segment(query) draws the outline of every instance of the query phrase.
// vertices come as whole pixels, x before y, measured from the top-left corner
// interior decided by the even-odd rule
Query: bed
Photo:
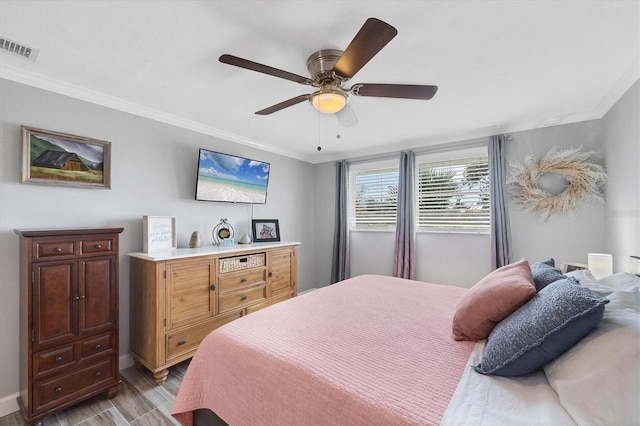
[[[582,275],[572,279],[574,286],[592,286],[597,294],[594,298],[606,298],[607,310],[593,330],[569,351],[527,374],[510,377],[478,373],[495,338],[472,340],[454,340],[452,330],[463,299],[474,292],[463,288],[373,275],[360,276],[310,292],[239,319],[216,330],[204,339],[189,366],[171,413],[182,425],[201,424],[309,425],[476,424],[585,424],[598,423],[639,424],[638,388],[640,380],[638,346],[640,346],[638,296],[639,278],[628,274],[625,290],[605,286],[582,271]],[[506,315],[511,318],[538,299],[540,291],[534,287],[534,294]],[[599,355],[571,363],[581,345],[587,345],[585,352],[595,351]],[[622,342],[629,351],[612,355],[610,348]],[[622,328],[626,332],[606,339],[605,349],[600,343],[601,335],[615,334]],[[581,398],[590,392],[598,404],[587,404]],[[624,371],[623,376],[612,374],[616,362]],[[600,358],[604,365],[594,367],[592,358]],[[591,385],[596,388],[576,394],[576,390]],[[604,416],[593,417],[593,410],[605,410]],[[601,390],[617,380],[613,389]],[[596,342],[588,340],[596,333]]]

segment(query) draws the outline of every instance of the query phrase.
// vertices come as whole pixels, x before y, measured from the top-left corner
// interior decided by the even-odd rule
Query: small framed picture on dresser
[[[277,219],[252,219],[253,242],[275,242],[280,241],[280,237],[279,222]]]

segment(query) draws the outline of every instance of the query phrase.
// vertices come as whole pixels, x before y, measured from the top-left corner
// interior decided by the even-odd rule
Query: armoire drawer
[[[115,246],[115,239],[109,238],[101,239],[95,238],[97,239],[87,239],[80,241],[80,248],[81,254],[98,254],[96,253],[104,254],[113,253]]]
[[[33,376],[38,377],[44,374],[59,370],[74,365],[77,360],[75,343],[62,347],[58,347],[33,354]]]
[[[59,258],[73,256],[75,255],[77,241],[61,240],[58,241],[34,242],[34,260],[38,260]]]
[[[82,370],[68,372],[64,375],[60,375],[44,380],[34,382],[34,407],[36,412],[40,410],[46,409],[56,401],[65,398],[73,393],[100,383],[115,377],[115,360],[112,358]]]
[[[106,353],[106,352],[111,350],[114,346],[114,335],[110,334],[105,335],[88,339],[82,342],[81,347],[81,355],[82,359],[98,354]]]

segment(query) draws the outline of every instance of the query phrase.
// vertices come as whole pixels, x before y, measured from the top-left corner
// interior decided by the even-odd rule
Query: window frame
[[[416,232],[423,233],[445,233],[468,234],[490,234],[490,189],[488,176],[489,172],[488,163],[488,146],[484,145],[474,147],[453,149],[449,151],[426,153],[416,155],[415,175],[415,212],[416,222],[415,224]],[[421,226],[420,196],[420,173],[421,165],[443,162],[455,162],[459,160],[475,159],[480,158],[486,159],[487,169],[487,190],[488,224],[484,226],[474,227],[451,227],[447,226],[439,227],[427,227]]]
[[[365,225],[357,225],[355,188],[356,182],[356,175],[360,172],[372,172],[393,169],[399,174],[399,159],[385,159],[383,160],[374,160],[366,162],[353,164],[349,164],[349,190],[348,205],[349,227],[350,231],[381,232],[395,232],[396,224],[396,220],[394,216],[394,223],[385,226]],[[396,197],[396,206],[393,213],[397,213],[397,194]],[[397,179],[395,183],[397,186]]]
[[[486,143],[469,147],[457,147],[449,149],[428,151],[416,154],[414,177],[414,212],[416,233],[441,233],[464,234],[490,234],[490,194],[491,188],[487,186],[488,195],[487,203],[489,224],[478,227],[421,227],[420,206],[420,169],[421,164],[477,158],[479,157],[486,158],[487,170],[487,184],[488,186],[488,147]],[[355,185],[356,175],[363,172],[390,169],[394,169],[399,175],[399,158],[388,158],[387,159],[366,161],[349,164],[348,179],[348,216],[350,232],[395,232],[397,221],[394,217],[394,223],[381,226],[377,226],[373,224],[357,225],[356,208]],[[393,211],[397,212],[397,194],[396,197],[396,207]]]

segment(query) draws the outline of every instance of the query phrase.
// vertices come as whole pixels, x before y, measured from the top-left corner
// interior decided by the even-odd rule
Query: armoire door
[[[33,322],[32,339],[34,350],[44,345],[51,345],[72,340],[78,337],[78,329],[77,318],[79,301],[76,288],[77,264],[74,260],[34,264],[32,286],[33,291],[32,298],[32,318]]]
[[[117,292],[115,272],[116,268],[115,258],[110,256],[99,258],[85,259],[79,260],[79,278],[78,283],[79,309],[79,329],[81,335],[94,334],[103,331],[115,329],[117,310]]]

